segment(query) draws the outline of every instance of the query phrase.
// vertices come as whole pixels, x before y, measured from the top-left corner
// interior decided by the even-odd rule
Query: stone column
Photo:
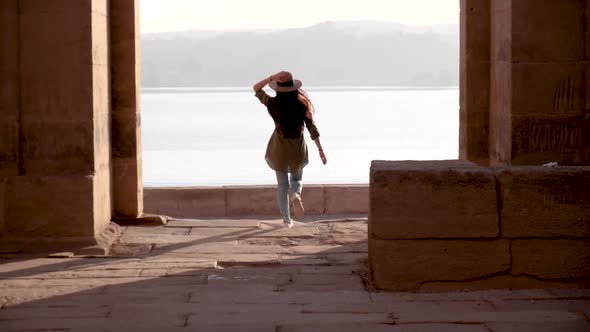
[[[6,186],[8,177],[18,175],[18,170],[19,110],[18,55],[19,44],[18,37],[18,5],[17,0],[8,0],[4,1],[0,1],[0,235],[5,231],[4,207]]]
[[[1,138],[0,153],[7,158],[0,165],[0,176],[6,176],[4,198],[4,216],[8,232],[17,236],[40,237],[93,236],[103,230],[111,220],[110,133],[107,9],[107,0],[64,1],[8,0],[2,2],[2,30],[0,68],[13,68],[1,72],[2,110],[0,114]]]
[[[490,165],[510,165],[511,159],[511,115],[512,71],[511,55],[512,35],[512,10],[511,1],[493,0],[490,2],[491,28],[491,34],[489,51],[491,60],[490,65],[490,126],[489,139]]]
[[[113,117],[112,128],[113,194],[115,217],[139,217],[143,211],[143,184],[141,159],[140,100],[140,63],[139,59],[140,47],[139,29],[138,0],[121,0],[110,2],[111,60],[112,86],[111,84]]]
[[[562,165],[583,165],[589,162],[586,151],[590,145],[590,137],[587,133],[589,120],[585,118],[587,88],[585,71],[587,67],[585,42],[588,38],[586,30],[586,0],[539,1],[531,0],[505,1],[493,0],[492,5],[492,88],[490,136],[491,165],[537,165],[554,161]]]
[[[461,0],[460,5],[461,14],[460,19],[460,110],[459,157],[463,160],[469,160],[484,165],[488,165],[489,127],[490,74],[490,0]]]

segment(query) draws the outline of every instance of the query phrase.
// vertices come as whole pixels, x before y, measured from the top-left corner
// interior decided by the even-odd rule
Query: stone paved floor
[[[175,220],[164,226],[128,226],[108,257],[70,257],[66,254],[38,257],[7,255],[0,257],[0,331],[132,331],[136,330],[169,331],[415,331],[499,332],[510,331],[590,331],[590,290],[503,290],[445,293],[389,293],[366,291],[360,277],[367,256],[366,217],[310,219],[290,229],[282,228],[279,220]]]

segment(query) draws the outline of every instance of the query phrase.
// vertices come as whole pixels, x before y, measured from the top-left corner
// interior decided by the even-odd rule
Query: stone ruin
[[[589,0],[461,0],[460,71],[460,161],[376,161],[372,163],[370,186],[353,191],[368,196],[369,230],[369,259],[375,283],[381,289],[404,290],[563,286],[574,287],[587,286],[590,278],[590,113],[590,66],[590,5]],[[137,220],[144,217],[144,194],[141,171],[141,139],[138,0],[37,1],[5,0],[0,2],[0,234],[3,243],[28,241],[52,247],[64,239],[86,245],[107,245],[117,231],[116,222]],[[322,204],[316,210],[326,212],[342,204],[329,200],[329,189],[314,189]],[[196,201],[183,203],[202,206],[206,198],[200,192]],[[548,163],[557,163],[558,167],[543,167]]]

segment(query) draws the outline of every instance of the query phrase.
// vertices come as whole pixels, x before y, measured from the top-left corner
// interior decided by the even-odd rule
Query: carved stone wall
[[[590,128],[588,75],[588,21],[588,0],[543,1],[523,0],[514,1],[492,0],[463,0],[461,4],[462,30],[461,51],[461,125],[460,158],[486,165],[537,165],[553,161],[563,165],[586,165],[590,163],[590,137],[587,133]],[[484,152],[490,151],[488,161]],[[474,38],[475,31],[481,32]],[[482,148],[486,143],[489,149]]]
[[[61,1],[6,0],[0,2],[0,228],[13,236],[42,237],[93,236],[103,231],[114,215],[113,201],[122,196],[135,203],[133,208],[124,210],[135,216],[141,213],[141,178],[138,172],[131,172],[125,188],[114,186],[113,173],[113,150],[121,145],[113,143],[112,125],[111,88],[116,86],[118,94],[117,102],[137,98],[137,85],[126,83],[136,81],[137,38],[112,23],[110,4],[117,3],[117,21],[125,21],[136,31],[136,1],[130,0],[113,2],[105,0]],[[138,103],[131,103],[125,111],[117,108],[118,113],[130,113],[133,120],[118,127],[117,134],[130,126],[134,135],[138,135],[138,120],[132,117],[138,112]],[[128,62],[133,64],[123,76],[116,70],[118,81],[111,85],[112,67],[127,66]],[[132,196],[125,193],[128,187],[134,188]],[[132,150],[139,156],[140,146]],[[112,47],[112,40],[117,40],[117,47]],[[135,167],[140,165],[136,156]]]

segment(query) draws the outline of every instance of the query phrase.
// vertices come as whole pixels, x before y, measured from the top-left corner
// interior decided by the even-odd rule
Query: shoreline
[[[342,91],[351,91],[349,92],[366,91],[438,91],[458,90],[459,86],[310,86],[303,89],[307,91],[333,91],[337,92]],[[190,93],[210,93],[214,92],[219,93],[244,92],[249,92],[253,89],[250,87],[235,86],[219,87],[204,87],[145,87],[140,90],[142,94]]]

